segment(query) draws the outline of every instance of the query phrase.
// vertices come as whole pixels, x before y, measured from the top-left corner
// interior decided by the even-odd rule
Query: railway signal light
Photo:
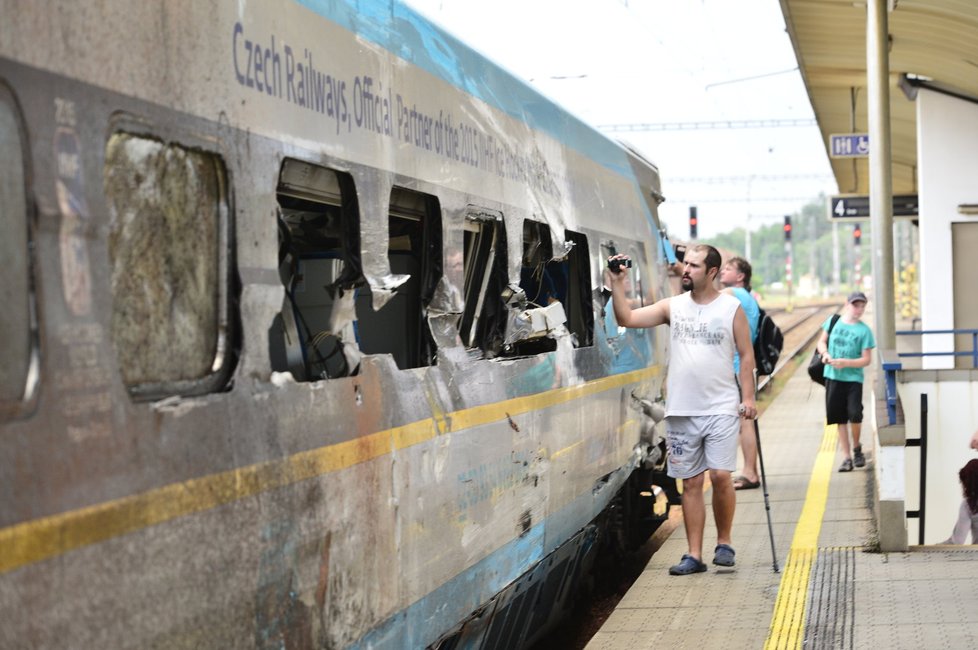
[[[792,228],[791,221],[791,217],[787,215],[784,218],[784,227],[783,225],[784,232],[784,236],[785,242],[791,242],[791,232]]]
[[[697,206],[691,206],[689,210],[689,217],[690,239],[693,240],[697,239],[697,227],[698,223],[697,212]]]
[[[861,229],[860,224],[856,223],[854,226],[853,234],[854,244],[858,246],[861,242]]]

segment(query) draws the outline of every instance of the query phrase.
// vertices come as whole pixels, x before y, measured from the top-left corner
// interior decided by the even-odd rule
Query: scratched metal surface
[[[0,24],[0,77],[15,99],[26,155],[40,358],[38,389],[0,414],[0,556],[0,647],[346,647],[375,635],[386,643],[430,644],[601,512],[636,461],[643,421],[633,396],[655,398],[660,392],[666,338],[655,332],[619,332],[604,310],[601,241],[632,242],[651,298],[665,295],[652,191],[658,192],[658,174],[396,4],[285,4],[275,8],[239,5],[33,5],[28,11],[3,1],[2,12],[17,19]],[[364,273],[380,303],[393,281],[387,256],[387,201],[395,184],[439,195],[445,256],[460,249],[467,206],[475,203],[503,213],[509,240],[518,243],[524,218],[548,224],[558,250],[566,228],[589,236],[595,345],[577,349],[562,335],[554,352],[526,358],[473,359],[452,332],[462,274],[449,271],[429,307],[429,322],[439,347],[436,366],[400,371],[388,355],[367,355],[356,376],[302,384],[270,372],[268,328],[282,306],[283,288],[277,272],[276,183],[285,156],[349,171],[357,180]],[[216,155],[226,167],[229,348],[201,395],[139,402],[128,395],[113,339],[109,205],[104,168],[108,137],[122,130]],[[492,160],[429,143],[398,104],[443,117],[442,134],[495,142]],[[302,61],[327,77],[307,77],[333,90],[334,114],[318,107],[297,66]],[[509,280],[519,282],[519,246],[509,247]],[[273,71],[256,66],[258,46]],[[366,92],[368,76],[381,107]]]

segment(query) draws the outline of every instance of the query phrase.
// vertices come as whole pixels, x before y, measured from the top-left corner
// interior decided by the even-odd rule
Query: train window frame
[[[645,264],[645,256],[643,250],[634,242],[623,243],[624,252],[632,259],[632,266],[626,269],[628,276],[630,293],[625,296],[633,301],[632,308],[638,308],[646,305],[645,290],[642,280],[641,270]],[[619,245],[615,240],[601,240],[599,246],[601,253],[599,260],[600,268],[607,269],[607,258],[621,252]],[[603,311],[610,312],[611,318],[619,329],[615,332],[607,331],[605,336],[610,339],[616,338],[624,333],[624,328],[617,325],[617,319],[611,309],[611,297],[610,286],[607,286]]]
[[[279,276],[285,291],[282,308],[269,329],[269,349],[271,370],[290,372],[298,382],[317,381],[352,376],[358,373],[360,355],[356,341],[354,295],[360,280],[360,220],[356,186],[353,176],[348,172],[294,158],[285,158],[280,166],[276,191],[279,250]]]
[[[588,239],[585,233],[565,229],[565,241],[572,244],[566,257],[568,282],[567,297],[564,307],[567,318],[567,329],[575,336],[575,347],[580,348],[594,346],[594,308],[592,298],[592,285],[590,257]]]
[[[547,223],[528,218],[523,221],[522,233],[523,237],[519,287],[523,290],[527,309],[546,314],[542,320],[548,323],[546,332],[529,325],[535,318],[526,321],[526,336],[512,343],[510,351],[514,356],[526,356],[555,351],[559,336],[569,335],[574,348],[591,347],[594,343],[594,309],[592,299],[591,262],[587,237],[583,232],[564,230],[564,250],[555,254],[551,230]],[[564,319],[560,327],[552,327],[552,319],[562,312]],[[554,303],[560,303],[560,309],[555,311]]]
[[[458,327],[459,335],[464,347],[471,351],[480,350],[482,355],[488,358],[498,355],[501,350],[505,327],[505,309],[501,296],[508,282],[506,266],[507,260],[506,232],[502,212],[479,206],[468,205],[463,223],[463,290],[464,308]]]
[[[233,231],[233,203],[231,174],[223,154],[188,134],[170,134],[125,120],[118,120],[107,137],[103,151],[102,184],[108,217],[107,253],[110,281],[110,336],[122,382],[133,401],[149,401],[174,396],[195,396],[226,390],[237,358],[234,342],[236,317],[232,301]],[[153,263],[145,248],[134,244],[135,252],[125,247],[125,237],[139,238],[139,232],[127,229],[134,221],[120,216],[120,202],[136,197],[147,198],[124,182],[125,168],[113,158],[114,148],[131,142],[141,149],[159,147],[157,154],[173,155],[171,172],[179,169],[180,162],[197,167],[197,173],[209,172],[210,178],[191,177],[211,185],[213,202],[211,215],[212,235],[203,234],[211,239],[213,257],[201,257],[202,263],[183,275],[183,286],[201,280],[200,275],[212,274],[213,289],[196,306],[211,303],[214,313],[205,317],[214,328],[203,335],[202,349],[207,350],[207,359],[197,359],[190,370],[188,364],[178,370],[142,367],[143,376],[130,374],[131,360],[146,358],[146,345],[153,345],[156,357],[172,363],[179,346],[174,346],[169,338],[184,338],[173,332],[171,337],[158,337],[159,330],[146,333],[145,323],[151,322],[147,292],[119,290],[119,285],[125,285],[124,277],[140,265]],[[201,232],[191,229],[202,221],[200,209],[193,211],[193,218],[184,218],[184,241],[201,242]],[[155,208],[158,214],[174,215],[173,209],[166,211],[158,204],[139,203],[121,203],[123,214],[147,212]],[[180,329],[174,318],[200,317],[190,304],[181,309],[167,309],[169,326]],[[185,253],[186,245],[173,241],[167,261],[158,262],[176,278],[180,269],[174,267],[175,251]],[[133,296],[142,293],[144,313],[136,315],[128,326],[123,320],[140,306]],[[148,183],[145,165],[130,175],[130,182]],[[143,324],[143,333],[137,342],[130,342],[131,332],[138,332],[137,321]],[[200,194],[188,191],[184,198],[189,200]],[[144,157],[133,162],[147,162],[150,156],[143,150]],[[120,181],[124,187],[117,191],[111,185]],[[162,249],[157,237],[153,248]],[[182,293],[175,290],[167,295],[178,296]]]
[[[6,267],[0,297],[5,307],[0,322],[0,340],[4,361],[0,376],[0,420],[16,418],[32,410],[36,403],[40,381],[39,325],[37,317],[37,300],[34,286],[35,270],[33,255],[33,235],[30,216],[33,212],[31,197],[30,153],[22,111],[12,89],[0,81],[0,143],[3,154],[0,164],[0,225],[3,229],[0,244],[0,256]]]
[[[365,279],[358,288],[355,296],[357,345],[363,355],[390,354],[400,371],[437,365],[437,348],[427,317],[427,310],[443,272],[442,247],[443,236],[441,203],[437,195],[395,184],[391,189],[388,212],[388,260],[391,276],[406,275],[407,279],[399,285],[380,309],[374,311],[372,291]],[[405,336],[391,336],[391,324],[395,332],[403,332]]]
[[[646,267],[646,255],[643,247],[631,241],[628,245],[628,255],[634,261],[631,270],[633,287],[636,295],[637,303],[636,308],[645,306],[650,303],[646,300],[647,292],[652,290],[652,287],[646,287],[643,282],[642,269]],[[655,299],[654,295],[651,296],[653,303]]]

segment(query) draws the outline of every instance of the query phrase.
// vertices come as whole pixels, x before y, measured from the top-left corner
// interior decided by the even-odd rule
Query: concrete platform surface
[[[732,539],[738,564],[731,570],[710,565],[708,572],[686,576],[670,576],[667,571],[688,549],[682,525],[668,539],[587,646],[587,650],[655,649],[864,648],[978,648],[978,546],[912,548],[908,553],[879,553],[877,549],[873,508],[873,431],[863,431],[862,441],[868,467],[844,474],[836,471],[843,458],[837,448],[837,428],[824,426],[824,389],[810,381],[804,367],[800,367],[759,422],[775,553],[780,572],[775,573],[763,489],[739,491]],[[716,536],[708,491],[704,560],[711,562]],[[870,409],[868,383],[864,392],[864,411]],[[949,534],[954,522],[947,522]]]

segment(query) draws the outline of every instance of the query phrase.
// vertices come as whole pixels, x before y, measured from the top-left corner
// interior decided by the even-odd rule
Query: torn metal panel
[[[563,307],[560,302],[554,302],[545,307],[532,308],[519,310],[511,308],[506,330],[507,334],[505,343],[509,344],[524,340],[528,340],[545,336],[556,338],[566,335],[568,332],[565,326],[566,318]]]
[[[365,167],[356,167],[353,172],[357,194],[357,202],[361,217],[359,221],[360,233],[361,274],[370,287],[373,311],[379,311],[392,299],[397,289],[411,278],[407,274],[392,274],[388,254],[390,242],[387,216],[389,212],[391,191],[394,185],[393,175]]]

